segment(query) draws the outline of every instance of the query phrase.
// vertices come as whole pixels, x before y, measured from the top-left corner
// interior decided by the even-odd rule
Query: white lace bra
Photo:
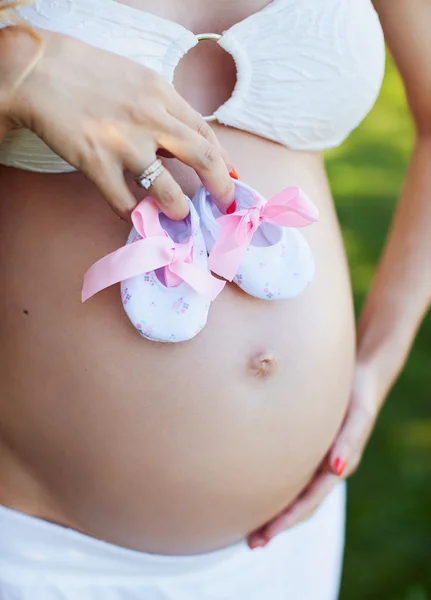
[[[260,136],[297,150],[322,150],[339,145],[367,114],[376,100],[383,79],[385,56],[383,33],[371,0],[273,0],[268,6],[225,31],[216,42],[234,57],[237,69],[237,82],[232,95],[214,114],[219,122]],[[182,57],[199,42],[197,36],[180,25],[113,0],[35,0],[31,6],[18,9],[21,18],[37,27],[73,36],[93,45],[127,57],[155,70],[172,84],[175,69]],[[75,169],[55,154],[31,131],[20,129],[10,133],[0,145],[0,163],[24,169],[43,172],[67,172]]]

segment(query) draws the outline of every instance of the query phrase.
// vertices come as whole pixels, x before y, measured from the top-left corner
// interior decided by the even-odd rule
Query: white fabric
[[[191,288],[187,283],[183,282],[173,287],[168,287],[160,280],[155,272],[152,271],[126,280],[121,283],[121,296],[124,309],[133,325],[142,336],[152,341],[165,342],[181,342],[190,340],[202,330],[207,321],[210,304],[210,300]],[[190,216],[183,222],[171,222],[172,226],[179,229],[184,222],[184,238],[180,243],[187,243],[191,236],[193,241],[192,258],[192,263],[202,268],[208,272],[207,253],[197,213],[189,198]],[[126,244],[142,239],[133,227]],[[165,222],[170,221],[165,216]]]
[[[229,29],[217,43],[234,57],[237,68],[237,82],[232,97],[214,113],[220,122],[274,141],[296,150],[322,150],[339,145],[367,114],[378,95],[384,72],[385,53],[383,35],[377,15],[370,0],[273,0],[267,7]],[[182,56],[198,43],[196,36],[178,24],[112,0],[35,0],[33,5],[19,9],[20,15],[30,24],[72,36],[93,45],[127,57],[155,70],[172,83],[175,69]],[[0,163],[24,169],[45,172],[65,172],[75,170],[57,156],[34,134],[26,130],[15,130],[0,145]]]
[[[345,486],[340,484],[310,520],[280,535],[265,548],[252,551],[243,543],[214,553],[192,556],[173,557],[144,554],[105,543],[71,530],[5,508],[0,506],[0,600],[337,600],[339,587],[344,540]]]
[[[314,258],[308,243],[302,233],[294,228],[287,228],[269,224],[262,224],[255,233],[233,281],[248,294],[263,300],[285,300],[295,298],[307,288],[313,279],[315,270]],[[210,254],[220,233],[221,226],[215,220],[222,215],[214,203],[209,193],[204,187],[200,186],[193,200],[201,220],[201,227],[208,252]],[[257,198],[261,198],[260,194],[245,184],[239,181],[235,181],[237,210],[246,209],[255,204]]]

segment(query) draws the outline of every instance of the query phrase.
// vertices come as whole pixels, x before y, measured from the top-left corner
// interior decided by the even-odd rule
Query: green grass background
[[[346,551],[341,600],[431,600],[431,315],[427,315],[405,369],[384,407],[358,473],[350,479]],[[413,141],[413,128],[407,108],[402,84],[393,63],[389,57],[385,81],[381,95],[373,111],[342,147],[327,154],[327,165],[350,263],[356,310],[360,310],[371,281],[404,178]]]

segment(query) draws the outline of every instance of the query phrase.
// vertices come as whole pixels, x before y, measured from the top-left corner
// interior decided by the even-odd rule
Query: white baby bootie
[[[298,229],[309,225],[318,220],[318,209],[298,187],[288,188],[267,201],[254,190],[240,181],[235,181],[236,193],[236,210],[233,214],[222,215],[208,191],[201,185],[193,200],[201,220],[201,225],[209,255],[209,268],[215,273],[229,281],[233,281],[247,293],[258,298],[270,300],[295,298],[310,284],[314,274],[314,261],[309,245]]]
[[[125,246],[103,258],[93,265],[85,275],[82,296],[83,301],[110,285],[121,282],[121,295],[124,308],[133,325],[142,336],[152,341],[167,342],[179,342],[189,340],[199,333],[206,324],[210,305],[224,287],[224,283],[212,275],[209,270],[207,253],[197,213],[189,198],[190,213],[184,220],[177,222],[170,219],[160,211],[153,199],[145,198],[132,213],[133,228]]]

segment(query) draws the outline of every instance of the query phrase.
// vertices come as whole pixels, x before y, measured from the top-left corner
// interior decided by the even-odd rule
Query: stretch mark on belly
[[[273,353],[267,352],[260,352],[255,355],[251,358],[249,362],[249,366],[252,372],[256,377],[261,378],[267,378],[273,375],[275,371],[277,364],[277,359]]]

